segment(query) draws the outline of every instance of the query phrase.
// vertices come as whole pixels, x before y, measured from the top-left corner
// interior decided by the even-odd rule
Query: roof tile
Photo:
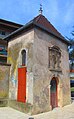
[[[33,21],[40,25],[41,25],[46,28],[50,30],[52,32],[59,36],[59,37],[64,38],[55,28],[47,19],[48,18],[44,18],[46,17],[44,16],[40,14],[41,15],[39,15],[33,19]]]

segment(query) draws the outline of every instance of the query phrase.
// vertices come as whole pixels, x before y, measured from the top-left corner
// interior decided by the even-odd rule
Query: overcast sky
[[[55,27],[63,36],[66,36],[70,38],[71,36],[70,34],[73,29],[74,23],[74,0],[0,0],[0,18],[8,20],[14,22],[22,24],[24,24],[28,22],[33,19],[33,18],[39,14],[39,13],[38,10],[39,12],[40,2],[43,6],[43,14]]]

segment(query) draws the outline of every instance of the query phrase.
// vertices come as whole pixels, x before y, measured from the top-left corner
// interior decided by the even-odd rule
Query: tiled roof
[[[46,17],[44,16],[40,14],[41,15],[39,15],[32,20],[37,23],[37,24],[42,26],[48,29],[49,31],[50,29],[50,33],[51,32],[59,37],[61,37],[63,40],[64,38],[55,28],[47,19],[48,18],[44,18]]]
[[[69,41],[66,40],[55,28],[47,19],[48,18],[46,18],[42,15],[41,14],[39,15],[29,22],[20,28],[10,34],[3,39],[6,40],[10,41],[10,39],[14,38],[12,37],[17,37],[15,36],[21,33],[21,32],[25,30],[26,32],[26,28],[27,29],[31,28],[29,27],[32,26],[31,29],[36,26],[39,28],[40,28],[45,31],[58,38],[69,45],[70,44]]]
[[[74,73],[74,69],[69,71],[72,73]]]
[[[0,25],[4,25],[10,27],[14,28],[12,27],[16,28],[19,28],[23,26],[23,25],[13,22],[7,20],[1,19],[0,20]]]

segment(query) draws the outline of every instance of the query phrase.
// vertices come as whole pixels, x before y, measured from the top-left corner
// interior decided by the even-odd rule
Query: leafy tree
[[[73,30],[72,33],[71,33],[73,37],[72,39],[69,39],[69,40],[71,44],[69,47],[69,56],[70,64],[70,68],[71,70],[74,69],[74,32]]]

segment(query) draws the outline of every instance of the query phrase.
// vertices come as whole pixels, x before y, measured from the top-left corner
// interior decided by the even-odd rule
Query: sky
[[[0,0],[0,18],[3,19],[17,23],[25,25],[27,23],[31,20],[38,15],[39,15],[39,12],[40,4],[42,4],[43,14],[54,26],[64,37],[72,38],[71,32],[74,30],[73,25],[74,27],[74,0]]]

